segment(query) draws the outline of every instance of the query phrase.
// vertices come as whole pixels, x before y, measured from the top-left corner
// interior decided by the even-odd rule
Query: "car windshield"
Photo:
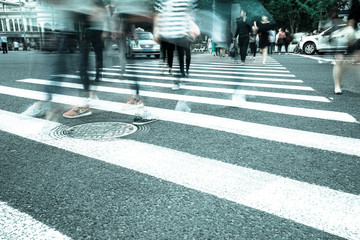
[[[153,35],[150,33],[137,33],[139,41],[140,40],[153,40]]]

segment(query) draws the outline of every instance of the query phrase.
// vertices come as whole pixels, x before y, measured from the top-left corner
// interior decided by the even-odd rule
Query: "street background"
[[[215,57],[205,53],[193,54],[189,78],[184,80],[180,91],[171,91],[172,77],[162,73],[161,60],[142,58],[129,60],[126,80],[134,79],[133,75],[141,75],[141,95],[147,110],[160,120],[141,127],[136,132],[123,138],[104,141],[73,139],[54,132],[55,127],[69,127],[87,123],[106,122],[119,122],[132,123],[134,111],[125,112],[120,108],[130,95],[129,83],[116,80],[117,66],[109,66],[105,72],[103,81],[98,84],[98,100],[91,116],[77,119],[66,119],[59,115],[58,123],[29,118],[19,115],[30,106],[44,89],[51,74],[51,61],[55,54],[34,52],[10,52],[0,58],[1,67],[0,106],[2,119],[0,136],[1,144],[0,178],[1,190],[0,199],[3,213],[0,222],[5,240],[26,234],[29,239],[40,239],[49,227],[63,238],[80,239],[354,239],[360,239],[359,214],[360,114],[358,65],[353,64],[344,72],[345,92],[341,95],[333,95],[332,56],[270,55],[266,67],[261,66],[261,55],[241,66],[232,59]],[[71,54],[68,71],[62,80],[70,85],[58,85],[65,100],[64,111],[73,106],[70,96],[78,96],[77,81],[77,54]],[[238,107],[230,100],[235,87],[247,96],[247,103]],[[31,217],[23,231],[9,231],[10,225]],[[192,112],[174,111],[179,101],[185,101]],[[39,227],[34,223],[40,223],[46,226]]]

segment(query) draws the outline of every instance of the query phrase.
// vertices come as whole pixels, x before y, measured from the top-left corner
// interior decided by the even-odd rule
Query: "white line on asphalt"
[[[353,123],[357,123],[357,120],[349,114],[345,113],[330,111],[304,108],[290,107],[271,104],[258,103],[252,102],[248,102],[244,103],[240,106],[232,101],[228,100],[221,100],[227,106],[237,107],[240,108],[254,110],[283,114],[320,119]],[[0,89],[0,94],[5,94],[20,97],[29,98],[37,100],[45,100],[47,96],[45,92],[34,91],[15,88],[6,87],[2,86]],[[58,97],[57,102],[65,104],[74,104],[74,105],[84,102],[78,98],[64,95],[53,95]],[[105,103],[96,107],[97,108],[103,110],[117,112],[126,114],[127,112],[116,110],[122,108],[125,106],[119,106],[112,108],[107,108],[106,105],[112,106],[118,103],[110,102]],[[159,108],[152,108],[152,110],[157,112],[158,114],[163,115],[172,110],[168,110]],[[173,121],[177,119],[170,119],[166,118],[162,120]],[[178,100],[187,102],[188,99],[184,98]],[[181,123],[186,124],[185,121]],[[218,100],[216,103],[219,104]]]
[[[119,139],[105,142],[66,138],[52,139],[49,132],[60,124],[40,119],[31,118],[10,112],[0,110],[0,130],[51,146],[129,169],[189,188],[221,198],[286,219],[341,237],[349,239],[357,239],[360,235],[360,196],[335,190],[328,188],[291,179],[260,171],[238,166],[207,158],[150,144],[124,139]],[[287,137],[296,139],[293,134]],[[311,141],[311,136],[305,136]],[[336,144],[335,148],[342,148]],[[322,140],[316,137],[315,141]],[[357,151],[359,145],[358,139]]]
[[[236,75],[240,75],[259,76],[278,77],[288,77],[295,78],[296,76],[292,74],[278,74],[268,73],[248,72],[234,72],[231,74]],[[229,72],[221,71],[216,71],[215,73],[217,74],[211,74],[201,73],[203,74],[197,73],[192,73],[196,71],[192,71],[191,74],[193,76],[211,77],[224,78],[238,78],[238,76],[228,76]],[[156,74],[160,74],[163,72],[154,70],[155,71],[145,70],[128,69],[125,71],[129,72],[146,73]],[[203,72],[205,71],[201,71],[199,72]]]
[[[191,63],[190,69],[192,69],[194,67],[211,67],[211,69],[219,69],[228,70],[229,68],[232,69],[286,69],[285,67],[281,66],[275,66],[271,67],[267,66],[261,66],[259,63],[259,66],[255,65],[215,65],[209,66],[209,64]],[[167,65],[162,63],[147,62],[146,64],[142,63],[131,64],[127,64],[127,66],[142,66],[146,65],[147,66],[158,66],[167,67]],[[175,64],[174,63],[173,68],[179,68],[179,65]],[[121,66],[112,66],[118,68]]]
[[[140,90],[140,95],[150,97],[166,99],[178,100],[196,102],[201,103],[218,105],[229,106],[229,100],[226,100],[215,98],[202,97],[186,95],[164,93],[160,92],[156,92]],[[237,90],[237,93],[245,95],[257,96],[275,98],[280,98],[287,99],[308,101],[323,102],[330,102],[330,100],[324,97],[320,96],[314,96],[295,94],[289,94],[270,92],[257,91],[245,90]],[[84,88],[82,84],[46,80],[38,79],[25,79],[21,80],[16,81],[37,84],[48,85],[52,85],[62,87],[81,89]],[[91,86],[92,90],[115,93],[128,94],[132,94],[134,91],[127,88],[119,88],[99,86]],[[215,89],[211,89],[203,87],[193,87],[194,89],[211,91],[215,92]],[[222,92],[230,93],[234,93],[234,90],[229,90],[223,89]]]
[[[237,68],[227,69],[221,68],[201,67],[192,67],[190,71],[191,73],[196,72],[204,72],[208,73],[210,72],[226,74],[237,74],[237,72],[258,72],[287,73],[291,73],[287,70],[281,70],[261,69],[241,69]],[[127,65],[126,68],[143,69],[147,69],[162,70],[165,68],[155,66],[151,67],[142,65],[133,66],[131,65]],[[120,69],[116,67],[114,68],[105,68],[105,70],[118,70]],[[173,68],[173,70],[176,69],[178,72],[179,68],[177,68]],[[227,70],[225,71],[218,71],[220,70]],[[197,69],[201,69],[202,70],[197,70]]]
[[[234,76],[230,76],[224,75],[225,76],[218,77],[216,78],[225,79],[223,78],[230,79],[242,80],[253,81],[258,81],[279,82],[303,83],[303,81],[301,80],[293,79],[271,78],[249,77]],[[168,73],[166,77],[163,72],[156,72],[157,75],[152,75],[130,74],[124,74],[124,76],[133,77],[146,78],[155,79],[172,80],[178,79],[178,77],[176,76],[170,76]],[[235,85],[231,82],[223,80],[216,80],[200,79],[189,77],[185,77],[187,78],[181,78],[181,81],[198,82],[202,82],[209,83],[218,84],[231,83],[228,85]],[[114,73],[104,72],[103,75],[113,76],[117,77],[121,75],[118,73]],[[95,74],[95,71],[89,71],[90,74]],[[203,77],[205,75],[198,74],[194,75]],[[212,77],[216,77],[214,76],[212,75]],[[194,76],[193,74],[190,75]]]
[[[287,89],[293,90],[310,91],[315,91],[313,88],[304,86],[287,85],[271,84],[252,83],[246,82],[235,82],[216,80],[194,79],[184,78],[181,82],[190,82],[207,83],[223,85],[236,86],[240,86],[255,87],[264,88]],[[131,84],[135,83],[135,81],[129,80],[119,80],[112,78],[102,78],[101,81],[103,82],[107,82],[122,83],[126,84],[130,83]],[[139,85],[155,86],[164,87],[171,87],[171,85],[167,84],[153,82],[139,81]],[[59,77],[76,79],[80,79],[79,75],[61,74],[57,75],[52,75]],[[138,77],[143,78],[154,79],[154,76],[144,75],[140,75],[124,74],[124,77]],[[174,78],[170,77],[156,76],[156,80],[163,80],[174,81]],[[190,87],[193,89],[196,86],[189,86],[184,85],[181,89],[190,89]],[[205,91],[213,91],[210,89],[220,89],[221,92],[223,88],[218,88],[208,87],[209,90]],[[227,90],[224,91],[227,92]]]
[[[53,239],[56,240],[65,240],[72,239],[65,235],[53,229],[38,221],[29,215],[11,207],[6,203],[0,201],[0,239],[26,239],[49,240]]]
[[[332,135],[315,135],[315,137],[321,136],[319,140],[313,139],[306,141],[308,132],[310,139],[312,132],[300,131],[301,135],[297,138],[295,130],[284,128],[278,132],[278,138],[271,136],[271,133],[277,134],[275,127],[259,124],[254,124],[236,120],[195,113],[185,113],[166,109],[150,107],[145,107],[162,120],[169,121],[178,123],[234,133],[237,134],[278,141],[307,147],[311,147],[343,153],[352,155],[347,149],[352,147],[345,142],[346,149],[341,146],[328,141],[326,136]],[[350,115],[346,113],[309,109],[280,106],[268,104],[254,103],[247,103],[241,108],[246,108],[263,111],[286,114],[297,116],[317,118],[321,119],[339,121],[353,123],[357,123],[356,119]],[[47,100],[47,93],[43,92],[7,87],[1,86],[0,93],[8,95],[33,99],[38,100]],[[90,100],[90,107],[97,109],[125,114],[135,115],[136,111],[124,111],[126,104],[109,101],[99,100]],[[75,105],[84,102],[84,98],[57,94],[53,94],[53,101],[58,103]],[[360,150],[357,146],[355,153],[360,155]],[[263,130],[263,135],[257,132],[257,129]],[[249,130],[255,129],[253,133]],[[339,140],[344,139],[339,136]],[[284,132],[284,136],[280,135]]]
[[[301,57],[306,58],[312,59],[320,61],[323,61],[332,62],[336,60],[332,59],[327,59],[325,58],[312,56],[299,54],[290,54],[292,55]]]

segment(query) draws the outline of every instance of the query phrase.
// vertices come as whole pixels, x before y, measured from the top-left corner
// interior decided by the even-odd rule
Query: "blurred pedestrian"
[[[80,78],[82,82],[84,89],[80,91],[80,95],[84,100],[80,103],[75,106],[70,110],[64,113],[63,116],[66,118],[77,118],[90,115],[92,114],[89,104],[88,99],[91,98],[96,98],[95,92],[90,90],[90,82],[88,73],[89,61],[89,56],[90,46],[93,47],[95,54],[95,63],[96,71],[95,82],[100,81],[102,73],[103,63],[103,33],[105,18],[105,7],[101,0],[92,0],[91,5],[87,14],[82,17],[81,22],[82,32],[81,30],[80,47]]]
[[[247,54],[249,42],[249,35],[251,31],[251,27],[252,25],[250,22],[247,18],[247,14],[245,10],[241,10],[240,14],[240,18],[238,22],[237,21],[237,26],[234,38],[234,42],[238,36],[238,45],[240,50],[240,54],[241,64],[245,64],[245,62]]]
[[[351,2],[350,13],[348,17],[348,23],[347,21],[348,26],[334,33],[329,37],[332,38],[347,36],[348,40],[348,48],[346,54],[336,54],[335,56],[336,62],[333,68],[334,90],[334,94],[342,94],[341,85],[342,76],[345,58],[351,59],[355,63],[360,61],[360,38],[357,36],[356,38],[355,30],[360,31],[360,0],[352,0]],[[332,40],[336,42],[336,39]]]
[[[69,37],[72,35],[76,35],[74,29],[68,27],[70,26],[74,26],[75,21],[76,22],[74,13],[64,9],[61,4],[62,2],[53,0],[52,2],[54,7],[51,11],[56,11],[56,15],[58,19],[55,20],[60,22],[57,26],[57,29],[54,33],[54,39],[53,43],[55,44],[56,48],[55,56],[51,60],[50,69],[51,75],[50,80],[58,83],[44,86],[44,91],[46,94],[44,100],[36,102],[32,105],[25,111],[22,114],[33,117],[45,117],[45,119],[52,121],[57,121],[58,115],[63,111],[63,107],[60,104],[52,102],[54,94],[60,94],[63,88],[59,87],[64,78],[59,75],[64,74],[68,72],[68,65],[70,64],[74,66],[75,62],[70,62],[68,51],[69,51]],[[86,114],[91,114],[91,112]]]
[[[3,54],[7,54],[8,53],[7,38],[8,37],[4,36],[2,38],[1,36],[1,40],[2,46]]]
[[[261,49],[262,57],[262,65],[265,66],[268,53],[268,49],[270,44],[269,39],[269,32],[272,28],[273,26],[268,19],[268,16],[264,15],[263,15],[261,20],[259,23],[255,23],[258,30],[259,38],[259,48]]]
[[[280,28],[276,36],[276,43],[278,47],[278,54],[280,55],[282,51],[282,47],[285,43],[285,37],[286,39],[285,33],[282,28]]]
[[[255,60],[257,49],[258,34],[257,33],[256,23],[254,21],[254,25],[252,26],[252,30],[249,36],[250,49],[251,53],[251,58],[249,58],[253,61]]]
[[[196,24],[195,24],[192,11],[194,7],[194,0],[158,0],[156,4],[156,15],[154,19],[154,37],[159,41],[164,41],[168,43],[168,47],[170,46],[168,53],[169,73],[172,74],[172,62],[173,46],[176,46],[180,68],[180,76],[174,80],[173,90],[180,90],[180,79],[186,76],[184,64],[184,56],[186,52],[188,55],[186,62],[186,72],[188,73],[190,65],[190,44],[200,33],[200,31]]]
[[[277,32],[273,29],[272,29],[268,31],[269,33],[269,47],[268,52],[271,56],[275,50],[276,33]]]
[[[285,45],[284,43],[285,47],[285,51],[287,55],[288,53],[288,48],[291,43],[292,39],[292,36],[290,31],[288,31],[290,30],[286,28],[285,31]]]

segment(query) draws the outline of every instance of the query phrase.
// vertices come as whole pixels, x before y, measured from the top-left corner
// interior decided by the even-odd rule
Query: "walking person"
[[[278,54],[280,55],[282,51],[282,47],[285,43],[285,37],[286,39],[285,33],[282,28],[280,28],[276,36],[276,43],[278,47]]]
[[[269,30],[269,45],[268,52],[271,56],[275,50],[276,33],[277,32],[273,29],[270,29],[272,30]]]
[[[3,54],[7,54],[8,53],[7,38],[8,37],[3,36],[5,37],[1,37],[1,42],[2,46]]]
[[[185,77],[184,58],[185,51],[188,54],[186,70],[189,71],[190,63],[190,44],[201,32],[193,20],[192,11],[194,7],[194,0],[158,0],[156,4],[156,14],[154,20],[154,35],[155,39],[169,43],[175,45],[178,53],[178,59],[180,66],[180,76],[174,80],[173,90],[179,90],[181,78]],[[169,73],[172,74],[172,56],[173,49],[171,44],[168,53]]]
[[[352,0],[351,2],[350,13],[348,17],[347,27],[340,31],[342,32],[335,34],[339,36],[348,35],[348,44],[347,55],[343,54],[335,54],[336,63],[334,65],[333,69],[334,89],[334,93],[339,95],[342,94],[341,85],[342,75],[344,68],[344,63],[345,58],[350,58],[352,61],[359,62],[360,58],[360,39],[355,37],[355,30],[360,31],[360,0]],[[334,35],[330,37],[335,37]]]
[[[288,48],[291,43],[292,39],[292,36],[290,31],[288,31],[290,30],[286,28],[285,31],[285,45],[284,43],[285,47],[285,51],[287,55],[288,53]]]
[[[270,44],[269,39],[269,32],[272,28],[273,27],[268,18],[265,14],[264,16],[263,14],[261,22],[257,23],[255,23],[258,30],[259,38],[259,47],[262,54],[262,65],[265,66],[268,53],[268,49]]]
[[[245,64],[245,62],[247,54],[249,42],[249,35],[251,31],[251,25],[249,20],[247,19],[247,15],[246,11],[242,10],[241,11],[240,15],[240,19],[237,23],[237,26],[234,38],[234,42],[238,36],[238,44],[240,51],[241,65]]]
[[[82,33],[80,41],[80,79],[82,83],[84,88],[79,94],[84,100],[70,110],[64,113],[63,117],[72,119],[87,116],[92,114],[89,104],[88,100],[91,98],[95,98],[95,92],[90,90],[90,82],[88,73],[90,44],[93,48],[95,53],[95,62],[96,71],[95,82],[101,81],[100,80],[102,72],[103,62],[103,33],[105,18],[105,7],[101,0],[94,0],[90,3],[91,5],[90,10],[82,19]]]
[[[258,39],[257,30],[255,22],[254,23],[253,27],[252,25],[252,30],[249,36],[249,40],[251,53],[251,60],[254,61],[256,56],[257,48],[257,43]]]

